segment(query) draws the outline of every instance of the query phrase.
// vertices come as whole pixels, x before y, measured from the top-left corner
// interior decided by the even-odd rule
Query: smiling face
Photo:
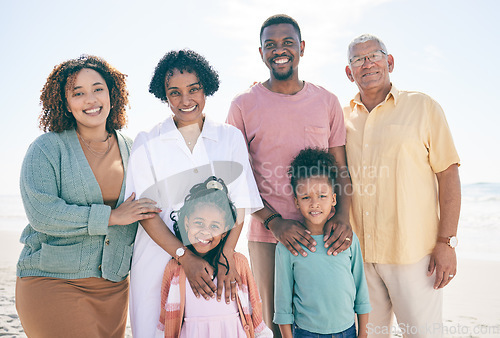
[[[206,203],[204,204],[200,204],[194,207],[194,211],[188,216],[185,217],[184,222],[189,241],[200,255],[203,256],[216,247],[221,241],[226,234],[226,220],[225,213],[216,205],[212,203]]]
[[[391,86],[389,74],[393,71],[394,65],[394,58],[389,54],[377,62],[373,62],[366,58],[363,64],[357,68],[350,65],[346,66],[346,74],[351,82],[355,82],[361,92],[365,92],[371,90],[389,91]],[[379,43],[373,40],[370,40],[353,46],[350,52],[350,59],[371,54],[382,49]]]
[[[270,70],[272,78],[282,81],[292,79],[294,75],[298,78],[297,70],[300,58],[304,52],[304,42],[299,40],[298,33],[291,24],[284,23],[269,26],[264,29],[261,38],[261,46],[259,50],[263,61]]]
[[[297,207],[305,219],[306,227],[314,234],[322,234],[323,226],[326,222],[333,208],[336,204],[336,197],[330,184],[327,176],[317,176],[304,179],[301,179],[297,182],[295,202]]]
[[[202,125],[203,121],[203,111],[205,104],[205,95],[198,78],[196,74],[184,70],[182,74],[178,69],[173,69],[173,76],[167,77],[165,85],[166,96],[168,100],[171,109],[174,114],[174,120],[176,123],[178,128],[195,123]]]
[[[108,115],[110,111],[110,100],[108,87],[103,77],[96,71],[92,69],[84,68],[68,80],[66,87],[67,109],[74,117],[76,121],[78,129],[91,128],[105,128]]]

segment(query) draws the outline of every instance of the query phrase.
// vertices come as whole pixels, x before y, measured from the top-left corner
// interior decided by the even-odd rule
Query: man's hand
[[[351,226],[349,222],[349,217],[343,217],[339,214],[335,214],[324,226],[324,235],[325,247],[328,247],[327,254],[330,255],[334,254],[334,256],[350,247],[352,243],[353,233]]]
[[[219,261],[225,265],[227,264],[229,267],[229,272],[227,272],[227,268],[219,263],[217,278],[217,300],[221,301],[222,291],[225,287],[225,301],[228,305],[231,300],[235,301],[237,294],[237,286],[242,286],[242,281],[240,276],[236,270],[236,266],[234,258],[234,250],[231,252],[224,252],[224,257],[221,253]],[[225,257],[227,258],[227,263]]]
[[[439,289],[444,287],[453,279],[456,274],[457,270],[457,262],[455,249],[450,248],[447,244],[443,243],[437,243],[431,255],[427,275],[431,276],[434,271],[436,272],[435,282],[434,285],[434,289]]]
[[[308,248],[312,253],[316,250],[315,246],[317,243],[311,236],[309,231],[299,222],[294,220],[278,218],[274,218],[268,225],[277,240],[283,244],[295,257],[300,253],[304,258],[307,254],[300,244]]]

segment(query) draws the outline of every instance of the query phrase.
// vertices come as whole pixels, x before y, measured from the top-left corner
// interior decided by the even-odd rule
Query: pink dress
[[[197,299],[188,283],[186,289],[186,301],[185,306],[184,321],[182,325],[180,336],[181,338],[204,337],[210,337],[247,338],[246,333],[243,328],[239,314],[236,301],[231,301],[227,305],[223,299],[219,302],[214,298],[207,300],[201,297]]]

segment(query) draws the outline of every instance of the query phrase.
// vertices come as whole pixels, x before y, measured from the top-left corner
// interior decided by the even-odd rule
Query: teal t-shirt
[[[280,243],[276,246],[275,271],[275,304],[274,323],[279,324],[291,324],[295,323],[301,328],[311,332],[325,334],[341,332],[351,327],[354,323],[356,313],[360,314],[369,313],[371,309],[359,241],[355,233],[350,248],[335,256],[327,254],[327,250],[324,246],[323,235],[311,236],[317,241],[316,252],[308,252],[308,257],[293,256],[285,246]]]

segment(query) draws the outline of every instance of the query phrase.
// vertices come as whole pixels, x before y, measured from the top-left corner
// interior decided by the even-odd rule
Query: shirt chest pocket
[[[309,126],[305,126],[305,131],[304,129],[305,134],[304,143],[305,141],[304,147],[318,147],[324,149],[329,148],[328,141],[329,133],[329,129],[324,127]]]

